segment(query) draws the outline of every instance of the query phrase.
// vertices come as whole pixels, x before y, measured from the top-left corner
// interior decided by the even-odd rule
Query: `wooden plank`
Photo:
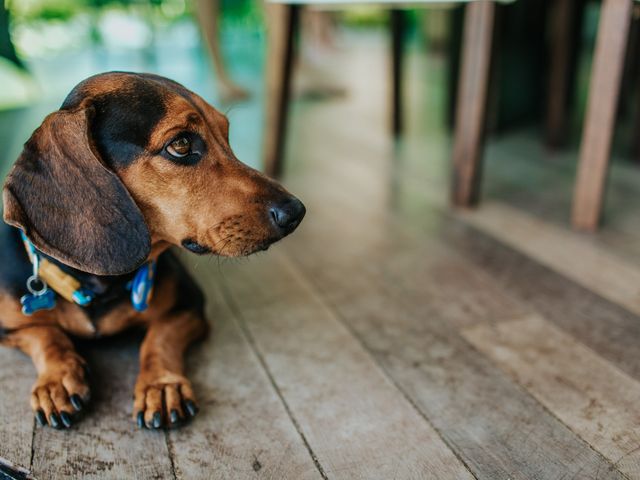
[[[556,416],[630,478],[640,478],[640,418],[637,414],[637,403],[640,396],[640,384],[567,334],[536,314],[522,319],[493,325],[482,325],[465,330],[464,337],[511,375]]]
[[[500,286],[495,285],[490,277],[460,258],[447,248],[428,242],[428,246],[408,248],[397,254],[391,259],[372,271],[372,275],[379,276],[390,282],[395,282],[399,285],[405,285],[405,272],[413,279],[423,278],[432,280],[417,281],[415,286],[423,300],[421,308],[425,317],[436,317],[439,321],[457,329],[467,328],[477,324],[493,323],[525,314],[530,311],[528,307],[510,297]]]
[[[189,358],[195,386],[202,404],[201,413],[192,424],[170,434],[169,439],[174,458],[175,474],[180,478],[203,478],[212,475],[219,479],[266,478],[320,478],[313,462],[277,397],[230,317],[229,313],[217,299],[217,291],[213,287],[209,291],[214,314],[219,313],[221,318],[208,341],[199,347],[194,357]],[[82,474],[82,478],[173,478],[163,433],[138,430],[130,419],[131,395],[138,362],[136,350],[139,339],[128,338],[104,343],[88,342],[83,346],[93,370],[94,388],[94,407],[80,423],[69,431],[57,431],[39,428],[36,432],[34,454],[34,472],[38,478],[54,478]],[[35,375],[27,357],[15,351],[4,348],[0,352],[0,381],[12,387],[0,389],[2,412],[4,416],[0,446],[1,456],[14,464],[28,468],[30,464],[33,417],[27,398]]]
[[[353,213],[353,207],[346,214],[344,210],[323,210],[321,206],[312,206],[314,217],[312,221],[308,221],[287,245],[298,259],[304,256],[304,249],[316,242],[323,243],[331,253],[329,257],[320,257],[325,270],[322,278],[329,286],[337,282],[342,287],[332,292],[332,299],[345,302],[368,287],[369,276],[380,277],[390,282],[405,281],[400,278],[410,271],[415,280],[423,300],[424,316],[435,316],[444,322],[459,329],[481,323],[507,320],[531,312],[530,307],[510,296],[501,285],[496,285],[492,278],[438,240],[438,233],[413,230],[406,224],[386,217],[374,208],[374,215],[367,215],[363,212]],[[359,275],[345,283],[341,278],[347,270],[357,271]],[[332,225],[338,238],[328,237],[326,225]],[[348,238],[349,242],[341,242],[339,238]]]
[[[342,159],[337,153],[344,146],[337,141],[318,158],[304,153],[307,171],[295,184],[294,190],[303,192],[310,214],[299,230],[283,247],[290,251],[304,272],[382,365],[434,425],[479,478],[591,478],[606,476],[621,478],[620,472],[609,470],[612,465],[506,377],[456,333],[456,326],[477,323],[474,316],[490,323],[491,317],[478,310],[467,313],[463,310],[447,318],[446,305],[456,305],[452,290],[463,300],[469,294],[463,269],[456,283],[451,280],[443,303],[434,293],[439,288],[428,285],[442,282],[437,269],[429,270],[432,257],[441,257],[442,248],[432,250],[434,239],[441,238],[456,250],[449,255],[466,258],[467,250],[474,250],[476,237],[483,235],[474,229],[460,228],[446,215],[430,215],[423,202],[390,207],[388,202],[389,180],[385,181],[384,152],[367,151],[366,162],[369,168],[356,168],[355,163],[364,161],[364,155],[358,155],[348,164],[323,162],[327,155]],[[518,267],[507,262],[505,268],[510,270],[510,282],[498,282],[491,269],[483,275],[486,281],[524,303],[536,295],[537,279],[520,275]],[[424,233],[415,233],[413,241],[398,241],[402,233],[414,227]],[[519,285],[528,284],[527,296],[511,291],[511,284],[517,279]],[[587,309],[576,294],[567,299],[574,310]],[[313,150],[313,139],[305,138],[304,152]],[[451,223],[463,241],[450,238]],[[563,291],[560,282],[574,284],[559,276],[555,292]],[[313,129],[328,134],[326,125],[315,123]],[[609,313],[608,317],[618,318],[626,313],[620,309]],[[609,328],[607,317],[593,336]],[[610,333],[602,343],[613,350]],[[400,181],[407,199],[407,178]],[[640,338],[632,333],[625,346]],[[565,301],[555,295],[554,306]],[[637,363],[637,354],[627,357]],[[482,248],[482,256],[491,250]],[[456,249],[462,242],[465,249]]]
[[[170,478],[174,476],[163,432],[140,430],[132,420],[132,393],[138,366],[137,344],[139,340],[130,336],[112,338],[99,342],[88,342],[82,352],[92,371],[92,405],[83,420],[69,430],[60,431],[45,427],[38,427],[34,434],[32,471],[36,478],[63,478],[80,476],[84,479]]]
[[[497,202],[487,202],[481,211],[473,212],[459,212],[460,218],[539,262],[603,297],[626,308],[635,314],[640,315],[640,269],[627,261],[589,239],[557,226],[521,211]]]
[[[240,315],[247,330],[317,459],[327,478],[363,479],[414,478],[428,479],[457,478],[473,478],[431,427],[387,379],[351,335],[326,308],[306,282],[284,260],[272,253],[244,265],[236,265],[221,280],[228,285],[230,302]]]
[[[380,364],[409,397],[468,466],[475,477],[483,479],[508,478],[512,479],[577,477],[586,478],[623,478],[611,465],[493,366],[487,359],[469,346],[447,322],[438,317],[430,303],[438,300],[425,294],[421,287],[426,283],[439,281],[437,276],[427,274],[419,269],[409,273],[405,268],[391,276],[389,270],[374,276],[343,259],[342,271],[328,268],[298,251],[295,257],[307,275]],[[351,270],[360,272],[354,276],[345,276],[342,272]],[[461,289],[457,291],[462,297],[466,292]],[[315,248],[306,241],[306,248]]]
[[[306,447],[257,359],[238,328],[233,314],[221,298],[216,275],[211,275],[210,268],[193,268],[194,260],[191,256],[192,271],[206,290],[208,302],[207,309],[212,332],[204,342],[198,345],[188,359],[189,371],[202,408],[196,420],[190,426],[170,432],[169,439],[177,478],[208,478],[238,480],[248,478],[283,479],[308,479],[321,477]]]
[[[483,0],[469,3],[466,7],[461,60],[461,65],[453,143],[453,161],[452,202],[458,206],[469,206],[475,203],[478,197],[479,181],[486,112],[487,94],[489,81],[495,5],[492,1]]]
[[[0,419],[0,463],[6,463],[29,471],[31,460],[31,449],[34,424],[34,416],[29,404],[29,399],[32,385],[35,380],[35,371],[29,358],[20,352],[6,347],[0,347]]]
[[[495,283],[505,289],[561,328],[636,379],[640,379],[640,323],[638,316],[592,292],[551,269],[534,261],[521,253],[489,236],[482,231],[461,223],[449,225],[444,235],[448,244],[484,270],[492,277]],[[539,229],[536,234],[545,235]]]
[[[632,0],[603,0],[602,5],[589,90],[589,96],[581,145],[576,185],[573,204],[572,222],[575,229],[587,231],[596,231],[599,222],[605,190],[605,186],[620,86],[623,69],[627,39],[632,13]]]
[[[488,285],[494,281],[488,276],[474,277],[472,264],[463,268],[458,254],[439,241],[439,228],[420,233],[410,230],[411,221],[393,222],[380,213],[376,220],[357,211],[365,204],[375,212],[379,208],[371,199],[361,195],[361,188],[353,184],[352,199],[338,211],[332,207],[334,191],[341,192],[341,184],[329,182],[328,186],[307,191],[308,210],[314,213],[285,246],[307,277],[350,329],[468,466],[476,478],[560,478],[564,475],[591,478],[598,476],[623,477],[610,464],[504,375],[459,335],[456,326],[479,324],[505,319],[495,307],[503,302],[480,302],[472,309],[458,308],[458,302],[469,306],[464,297],[473,298],[479,277]],[[448,263],[458,264],[448,277],[442,274]],[[519,307],[506,302],[505,314]],[[327,255],[309,255],[309,252],[327,252]]]

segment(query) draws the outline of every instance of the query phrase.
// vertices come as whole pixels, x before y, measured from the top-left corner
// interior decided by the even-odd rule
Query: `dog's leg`
[[[195,415],[198,410],[190,381],[184,376],[183,355],[189,344],[204,334],[207,328],[205,320],[197,313],[192,311],[184,311],[179,313],[171,313],[150,322],[147,333],[141,347],[140,356],[140,373],[135,387],[134,418],[140,427],[159,428],[163,426],[177,426],[184,420]]]
[[[35,326],[17,330],[6,337],[3,344],[18,348],[30,356],[38,373],[38,377],[32,389],[31,398],[31,406],[35,413],[38,423],[42,425],[48,424],[55,428],[70,427],[73,419],[71,415],[82,410],[84,406],[89,400],[89,389],[85,376],[85,361],[77,354],[72,343],[67,335],[59,328],[55,326]]]

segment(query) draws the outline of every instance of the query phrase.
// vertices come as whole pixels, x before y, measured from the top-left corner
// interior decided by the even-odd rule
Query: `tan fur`
[[[269,225],[263,225],[264,205],[254,201],[285,190],[261,174],[238,161],[232,153],[228,144],[228,120],[194,93],[191,98],[201,110],[202,114],[183,98],[177,95],[166,100],[170,110],[174,113],[159,123],[152,137],[148,152],[158,151],[167,140],[188,126],[204,138],[210,149],[198,165],[189,167],[173,164],[158,156],[150,153],[140,158],[129,167],[119,172],[120,177],[148,221],[152,240],[178,244],[185,236],[212,247],[213,253],[226,256],[238,256],[251,252],[270,235]],[[145,182],[138,182],[143,177]]]

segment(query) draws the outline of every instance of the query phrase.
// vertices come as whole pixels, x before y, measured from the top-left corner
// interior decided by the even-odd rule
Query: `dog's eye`
[[[161,154],[164,158],[178,165],[185,166],[191,166],[197,164],[206,152],[206,144],[200,135],[194,132],[182,132],[173,137],[164,147]]]
[[[169,144],[166,148],[168,153],[173,156],[179,158],[185,157],[191,153],[191,142],[187,137],[182,137],[175,140]]]

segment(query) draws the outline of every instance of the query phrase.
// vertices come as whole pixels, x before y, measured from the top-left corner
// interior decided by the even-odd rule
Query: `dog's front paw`
[[[90,396],[90,392],[86,377],[86,365],[83,359],[73,352],[63,356],[60,360],[47,362],[46,370],[41,373],[32,388],[31,399],[31,406],[35,413],[36,420],[41,426],[48,425],[56,429],[69,428],[88,403]]]
[[[167,371],[152,373],[143,371],[139,376],[135,387],[133,416],[139,427],[143,428],[158,429],[164,427],[172,428],[180,425],[197,414],[198,409],[190,382],[184,376]]]

